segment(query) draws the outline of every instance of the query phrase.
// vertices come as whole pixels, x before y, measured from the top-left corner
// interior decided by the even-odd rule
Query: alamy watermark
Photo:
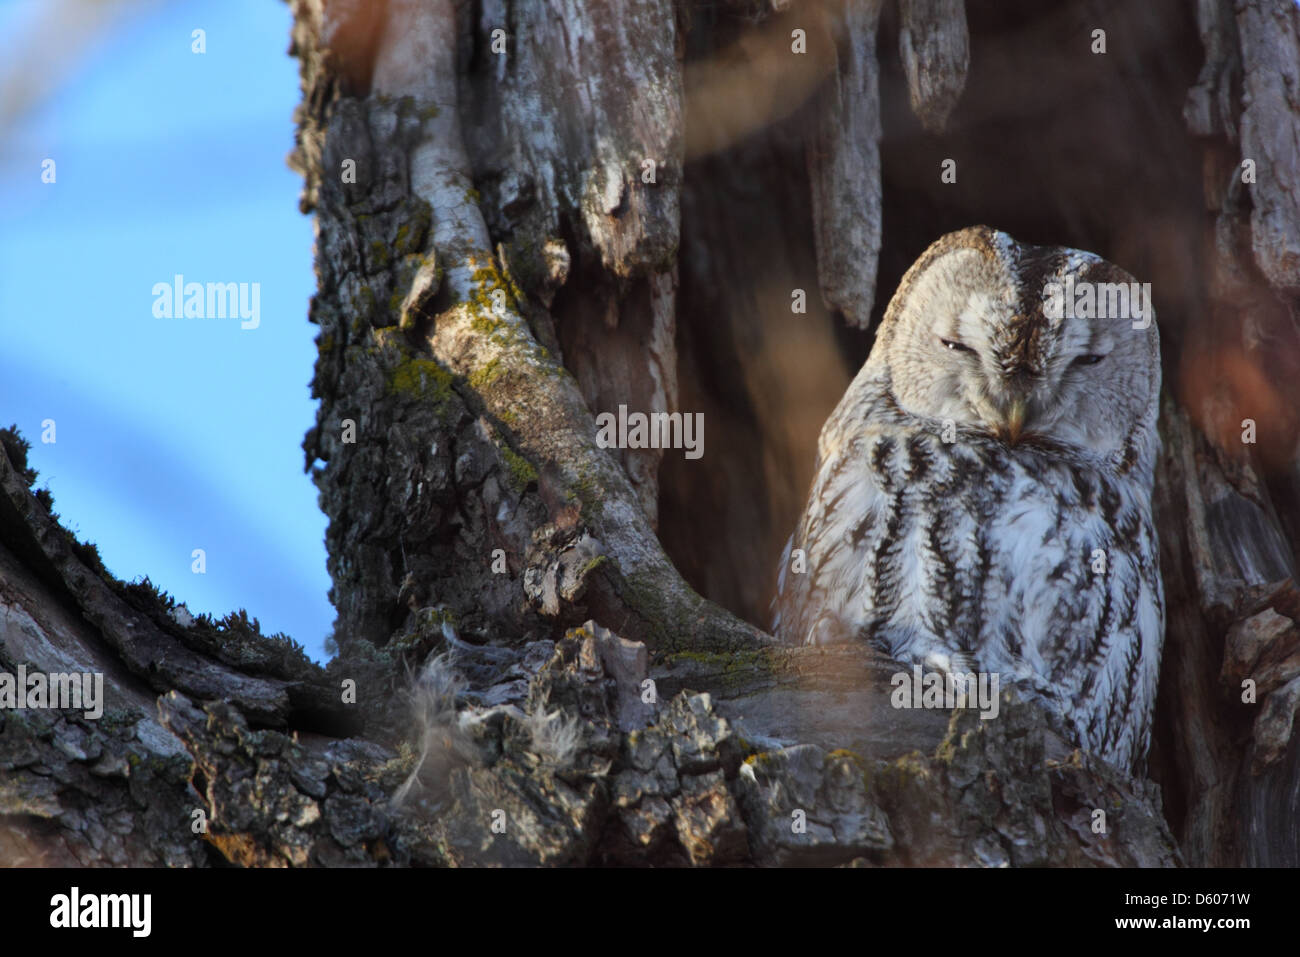
[[[924,672],[920,665],[915,665],[911,672],[897,672],[891,678],[891,705],[896,709],[922,708],[951,710],[955,708],[973,707],[979,709],[981,719],[992,719],[997,717],[999,710],[999,673],[976,673]]]
[[[1132,321],[1132,328],[1138,330],[1149,328],[1153,314],[1150,283],[1095,283],[1087,281],[1076,281],[1070,274],[1063,283],[1051,282],[1043,286],[1044,315],[1051,319],[1069,318],[1128,319]]]
[[[149,937],[151,932],[151,893],[118,894],[83,894],[78,886],[72,886],[68,894],[55,894],[50,901],[51,908],[50,927],[61,929],[96,928],[129,928],[135,938]]]
[[[628,413],[626,405],[618,405],[618,416],[608,411],[596,416],[597,431],[596,442],[600,448],[661,449],[684,449],[686,459],[699,459],[703,454],[703,413],[655,412],[650,413],[636,412]]]
[[[225,283],[213,282],[185,282],[182,274],[176,274],[171,283],[160,282],[153,285],[151,292],[154,297],[153,314],[156,318],[214,319],[229,318],[241,318],[240,328],[245,330],[256,329],[260,324],[260,284],[256,282]]]
[[[83,710],[85,718],[92,720],[100,718],[103,713],[103,673],[27,672],[26,665],[19,665],[16,675],[0,671],[0,710],[37,709],[60,709]]]

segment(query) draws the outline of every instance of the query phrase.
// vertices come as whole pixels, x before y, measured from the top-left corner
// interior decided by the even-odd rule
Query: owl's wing
[[[871,595],[869,578],[875,573],[873,563],[862,560],[863,551],[879,547],[883,533],[881,520],[887,504],[886,493],[866,457],[872,444],[870,435],[860,435],[841,445],[829,445],[823,442],[807,504],[800,521],[782,553],[774,606],[773,633],[787,642],[797,644],[827,644],[860,636],[872,609],[843,605],[843,596]]]

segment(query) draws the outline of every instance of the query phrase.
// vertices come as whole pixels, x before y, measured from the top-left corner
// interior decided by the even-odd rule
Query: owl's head
[[[895,400],[907,413],[991,434],[1011,446],[1036,437],[1112,459],[1152,456],[1161,377],[1158,338],[1148,287],[1096,255],[1075,249],[1023,245],[1001,232],[980,226],[949,234],[933,244],[906,273],[885,314],[868,365],[887,378]]]

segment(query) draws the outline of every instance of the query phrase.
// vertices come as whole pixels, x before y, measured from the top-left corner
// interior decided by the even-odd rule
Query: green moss
[[[389,373],[388,388],[390,393],[404,395],[441,404],[445,402],[451,397],[453,376],[436,361],[411,357],[406,357]]]
[[[420,255],[432,222],[432,215],[428,203],[421,200],[403,207],[407,215],[405,221],[399,226],[393,238],[392,245],[394,251],[400,256],[415,256]]]
[[[469,384],[476,390],[480,392],[489,387],[506,373],[501,361],[494,358],[482,367],[471,372],[468,378]]]
[[[436,104],[430,103],[419,110],[418,115],[421,120],[427,121],[437,117],[440,113],[440,109]]]
[[[326,355],[332,352],[335,347],[335,339],[332,333],[323,333],[320,337],[318,343],[318,347],[320,355]]]
[[[497,304],[501,299],[497,292],[503,293],[505,307],[517,310],[518,299],[514,296],[510,286],[501,276],[494,264],[474,270],[471,274],[473,289],[467,301],[475,313],[471,326],[476,331],[503,344],[513,344],[517,336],[513,326],[497,314]]]
[[[721,652],[691,649],[669,652],[662,660],[671,668],[681,667],[689,670],[688,679],[703,681],[710,687],[725,689],[742,687],[773,673],[776,668],[770,649],[760,648]],[[656,588],[640,587],[634,590],[632,601],[635,607],[652,620],[665,620],[667,613],[661,592]],[[669,634],[666,639],[679,645],[684,639],[689,640],[689,636]]]
[[[373,240],[370,244],[370,260],[371,272],[377,272],[387,268],[391,260],[390,252],[388,245],[381,240]]]
[[[719,653],[695,651],[683,651],[668,655],[666,661],[672,664],[684,662],[707,666],[725,667],[727,656]]]
[[[692,635],[679,631],[676,625],[681,611],[666,597],[662,582],[657,576],[645,574],[624,575],[616,560],[614,566],[617,573],[618,588],[625,597],[625,604],[637,610],[651,630],[655,645],[670,653],[691,645]]]
[[[570,502],[578,505],[582,519],[589,524],[599,523],[604,517],[604,504],[600,493],[601,487],[590,471],[580,470],[577,479],[566,494]]]
[[[768,649],[755,649],[730,652],[719,652],[690,650],[675,652],[667,656],[665,660],[671,663],[688,663],[725,673],[742,671],[751,672],[755,670],[771,670],[771,657]]]
[[[475,205],[480,204],[482,197],[480,191],[475,188],[471,187],[466,190],[465,198],[466,202]]]
[[[482,289],[502,288],[508,291],[507,286],[496,267],[495,263],[490,262],[487,266],[483,266],[476,269],[471,273],[471,281]]]
[[[499,449],[504,460],[511,485],[516,491],[521,493],[526,490],[528,486],[538,480],[538,473],[531,463],[506,445],[501,443]]]
[[[507,333],[511,331],[507,323],[495,315],[490,309],[483,311],[477,308],[479,304],[475,303],[476,310],[470,324],[473,330],[486,337],[495,337],[500,341],[508,341]]]
[[[510,295],[516,304],[525,301],[525,295],[523,290],[516,281],[512,273],[508,269],[503,277]]]

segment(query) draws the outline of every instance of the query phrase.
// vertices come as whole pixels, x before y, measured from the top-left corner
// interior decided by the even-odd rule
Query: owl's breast
[[[935,647],[975,657],[987,667],[1051,676],[1064,673],[1096,652],[1096,633],[1136,627],[1140,593],[1155,559],[1148,488],[1136,488],[1078,459],[1043,449],[1014,449],[992,440],[948,442],[925,430],[881,429],[840,444],[820,466],[810,501],[792,545],[806,551],[807,579],[790,576],[782,612],[787,638],[804,642],[862,635],[897,657],[919,659]]]

